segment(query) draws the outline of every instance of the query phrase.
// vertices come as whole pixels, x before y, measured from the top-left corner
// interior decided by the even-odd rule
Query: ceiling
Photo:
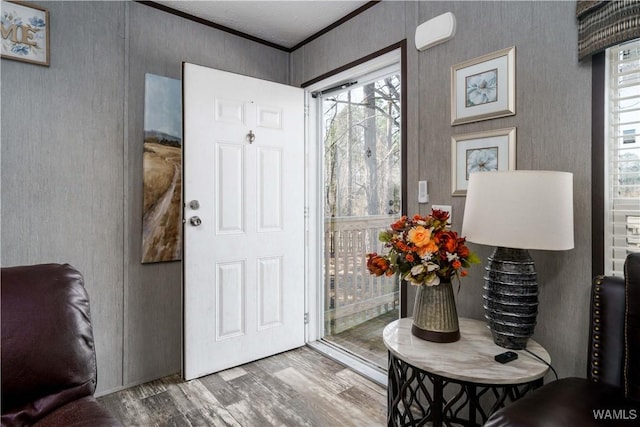
[[[370,1],[343,0],[337,1],[333,0],[259,1],[240,0],[230,1],[214,0],[216,1],[154,1],[159,4],[232,29],[286,48],[291,48],[339,20]]]

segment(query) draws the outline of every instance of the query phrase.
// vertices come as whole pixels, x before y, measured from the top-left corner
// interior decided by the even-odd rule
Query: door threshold
[[[388,383],[386,371],[368,362],[354,354],[336,345],[330,344],[325,341],[317,340],[319,341],[308,342],[306,345],[338,363],[343,365],[379,385],[386,388]]]

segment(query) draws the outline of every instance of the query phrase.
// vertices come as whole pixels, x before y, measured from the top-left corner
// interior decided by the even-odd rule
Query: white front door
[[[304,345],[304,113],[302,89],[185,63],[183,67],[184,127],[184,216],[186,220],[184,234],[184,340],[183,377],[192,379]]]

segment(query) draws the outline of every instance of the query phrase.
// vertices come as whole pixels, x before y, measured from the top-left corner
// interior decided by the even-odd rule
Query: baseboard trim
[[[166,374],[159,377],[153,377],[148,379],[135,381],[124,385],[97,392],[93,396],[97,398],[102,397],[121,391],[143,384],[147,383],[175,375],[181,375],[181,371],[176,371],[178,372],[170,373]]]

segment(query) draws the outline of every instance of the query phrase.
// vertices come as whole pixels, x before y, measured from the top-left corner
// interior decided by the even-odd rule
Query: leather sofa
[[[111,416],[93,397],[97,382],[96,359],[88,299],[82,275],[68,264],[45,264],[41,265],[1,268],[1,377],[2,397],[1,420],[2,426],[121,426],[120,422]]]
[[[626,256],[624,278],[599,276],[594,279],[591,290],[589,340],[587,378],[566,378],[552,382],[493,414],[487,422],[485,427],[504,427],[508,426],[535,427],[640,426],[640,252]]]

